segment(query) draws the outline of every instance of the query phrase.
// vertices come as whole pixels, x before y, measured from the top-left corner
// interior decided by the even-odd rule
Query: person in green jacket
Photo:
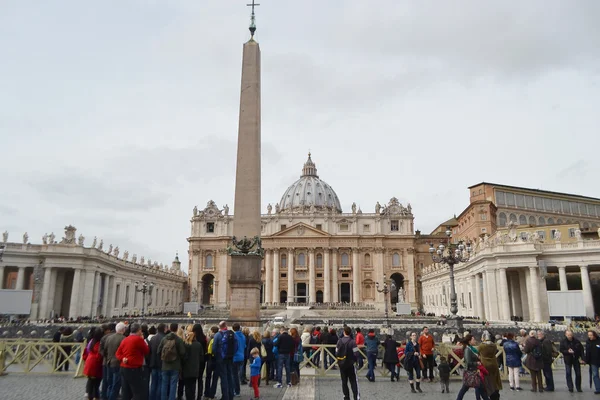
[[[193,325],[189,325],[186,337],[184,343],[185,343],[186,357],[183,366],[182,372],[186,399],[196,399],[196,387],[201,363],[204,363],[204,349],[202,345],[196,338],[195,334],[192,330]]]
[[[180,371],[186,356],[186,350],[182,339],[176,333],[179,325],[173,322],[170,326],[170,331],[161,342],[158,349],[158,353],[161,357],[162,363],[161,395],[161,399],[175,400],[177,393],[177,385]]]

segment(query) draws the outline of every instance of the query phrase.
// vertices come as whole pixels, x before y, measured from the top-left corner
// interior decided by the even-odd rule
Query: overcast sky
[[[257,36],[262,52],[262,206],[277,202],[287,187],[298,178],[310,148],[321,178],[334,187],[346,212],[355,201],[365,213],[394,196],[413,206],[415,228],[427,232],[468,205],[468,186],[484,181],[600,197],[598,150],[600,113],[600,1],[315,1],[262,0],[257,10]],[[0,231],[9,230],[9,241],[20,241],[26,230],[32,243],[40,243],[43,233],[54,231],[60,239],[67,224],[76,226],[89,246],[94,236],[139,256],[170,263],[178,250],[187,271],[187,243],[193,206],[204,208],[208,200],[233,207],[242,43],[249,38],[247,0],[160,1],[136,0],[92,2],[72,1],[30,2],[0,1],[0,140],[2,151],[0,198]]]

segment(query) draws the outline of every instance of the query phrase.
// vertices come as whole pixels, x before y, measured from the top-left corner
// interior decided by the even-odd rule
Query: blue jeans
[[[600,392],[600,382],[599,369],[600,367],[597,365],[590,365],[590,367],[592,371],[593,380],[595,388],[595,392]]]
[[[103,371],[103,378],[101,384],[101,397],[104,399],[108,399],[108,393],[109,379],[108,381],[109,373],[109,366],[104,364],[102,369]]]
[[[420,367],[413,367],[407,370],[409,382],[414,380],[414,375],[416,375],[416,379],[419,380],[420,380],[421,376],[421,371]],[[414,374],[413,376],[413,372],[414,370]]]
[[[120,367],[108,367],[108,386],[106,395],[108,400],[117,400],[121,387],[121,382]]]
[[[291,369],[290,360],[290,355],[288,354],[280,354],[278,360],[278,383],[282,384],[283,372],[283,367],[285,363],[286,378],[286,382],[288,385],[291,384],[290,367]]]
[[[571,366],[574,370],[575,374],[575,386],[577,390],[581,389],[581,383],[582,379],[581,372],[581,367],[578,360],[572,364],[565,364],[566,378],[568,389],[572,391],[573,389],[572,371]]]
[[[481,396],[485,400],[489,400],[489,398],[486,392],[483,388],[482,384],[480,387],[473,388],[475,389],[476,400],[480,400]],[[463,398],[466,393],[470,388],[470,387],[463,384],[463,385],[460,390],[456,399],[457,400],[463,400]]]
[[[375,352],[369,352],[368,354],[367,352],[368,367],[367,378],[373,381],[375,380],[375,377],[374,370],[376,366],[377,357],[377,353]]]
[[[233,360],[218,360],[217,363],[217,367],[218,375],[221,381],[221,389],[222,395],[221,400],[233,400],[234,394],[233,369],[234,370],[233,364]],[[213,385],[216,390],[216,378],[213,378]]]
[[[552,366],[552,364],[549,364],[545,363],[543,367],[543,374],[545,379],[546,385],[546,386],[545,390],[553,391],[555,389],[554,384]]]
[[[216,394],[216,382],[218,378],[216,368],[216,361],[211,357],[207,362],[206,370],[206,374],[204,392],[204,397],[214,398]],[[214,383],[214,390],[213,387],[213,381]]]
[[[161,400],[160,396],[161,394],[161,388],[162,372],[160,368],[151,368],[151,382],[149,400]]]
[[[179,375],[179,370],[165,370],[161,371],[162,375],[161,380],[161,400],[175,400],[177,393],[177,387]]]
[[[238,362],[234,362],[232,372],[233,372],[234,390],[234,395],[239,395],[240,393],[240,384],[241,370],[244,364],[243,360]]]

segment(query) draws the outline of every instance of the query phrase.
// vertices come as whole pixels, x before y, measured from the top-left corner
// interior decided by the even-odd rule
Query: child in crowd
[[[257,400],[260,398],[259,387],[259,382],[261,366],[261,362],[260,353],[258,348],[253,348],[250,353],[250,355],[252,358],[252,362],[250,366],[251,374],[250,372],[251,380],[251,385],[254,391],[254,399]]]
[[[448,362],[448,358],[440,355],[440,362],[438,366],[439,375],[441,388],[441,393],[449,393],[449,389],[450,369],[451,371],[450,365]]]

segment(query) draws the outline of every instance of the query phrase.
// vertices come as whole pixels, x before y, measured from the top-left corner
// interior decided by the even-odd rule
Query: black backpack
[[[340,352],[336,354],[337,363],[340,369],[346,369],[354,365],[354,356],[352,348],[350,347],[351,341],[350,340],[341,343]]]
[[[537,359],[541,359],[543,355],[542,348],[541,344],[537,346],[535,346],[532,350],[532,355],[537,361]]]
[[[236,345],[235,339],[235,335],[232,330],[228,330],[222,333],[221,344],[221,355],[223,359],[233,359],[234,355],[236,352],[235,343]]]

